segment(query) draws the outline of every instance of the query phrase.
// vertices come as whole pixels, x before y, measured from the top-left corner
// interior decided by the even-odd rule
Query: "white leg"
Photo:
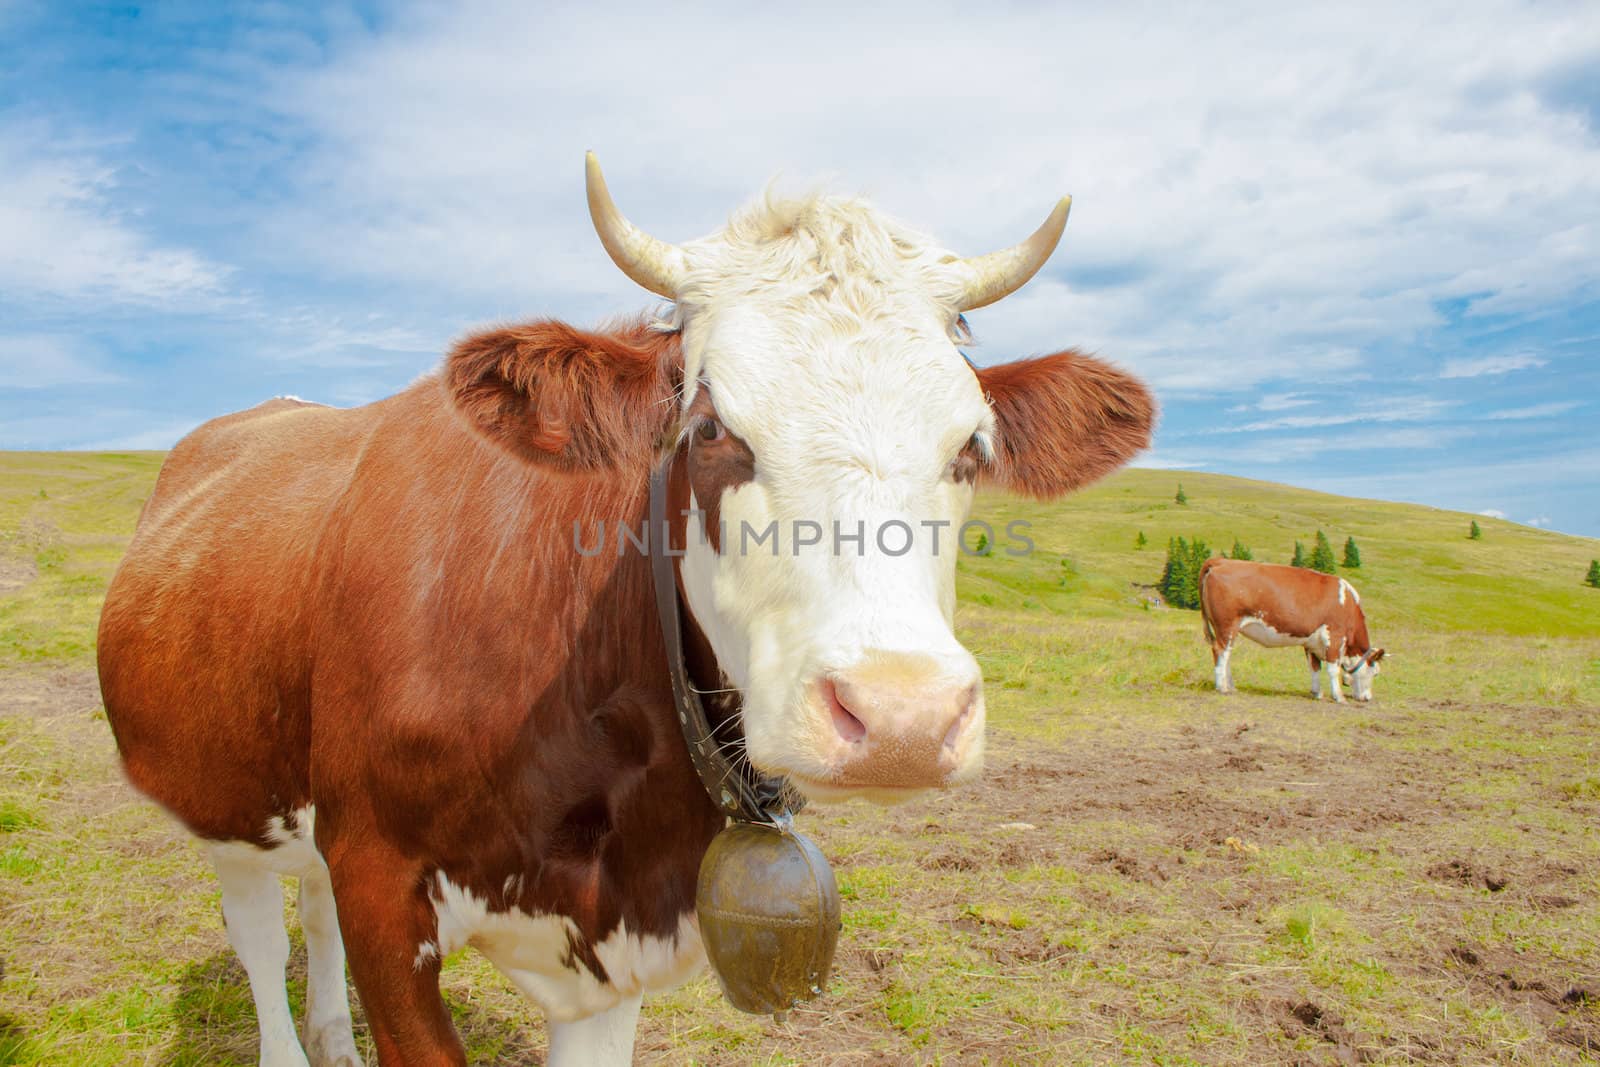
[[[631,1064],[637,1023],[643,998],[635,996],[625,999],[607,1011],[574,1022],[550,1024],[548,1067],[627,1067]]]
[[[338,925],[334,899],[327,871],[323,869],[300,877],[299,914],[306,944],[308,969],[306,1018],[304,1027],[305,1047],[312,1067],[363,1067],[354,1042],[345,968],[345,953]]]
[[[1345,699],[1342,690],[1339,675],[1339,665],[1333,661],[1328,661],[1324,664],[1326,671],[1330,689],[1333,699],[1339,703],[1343,703]]]
[[[284,924],[282,891],[278,877],[262,863],[252,861],[251,857],[224,853],[223,848],[240,849],[235,845],[214,849],[212,854],[222,891],[222,905],[228,937],[249,978],[260,1032],[260,1067],[309,1067],[295,1032],[287,997],[285,971],[289,954],[289,942]]]
[[[1228,693],[1233,691],[1229,663],[1231,652],[1231,643],[1218,654],[1214,672],[1215,686],[1218,692]]]
[[[1311,694],[1314,700],[1321,700],[1321,683],[1320,668],[1313,663],[1310,667],[1311,679]]]

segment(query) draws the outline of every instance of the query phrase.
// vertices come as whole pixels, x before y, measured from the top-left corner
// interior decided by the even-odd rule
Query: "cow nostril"
[[[971,720],[977,703],[978,687],[975,683],[967,689],[962,699],[961,711],[949,727],[942,743],[943,750],[954,751],[967,725]]]
[[[822,683],[822,692],[828,705],[832,722],[837,733],[846,743],[855,744],[865,738],[867,731],[866,726],[840,701],[834,682],[825,679]]]

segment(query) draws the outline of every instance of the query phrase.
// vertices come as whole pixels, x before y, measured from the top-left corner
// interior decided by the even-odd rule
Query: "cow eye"
[[[726,430],[718,419],[711,417],[707,417],[700,420],[696,427],[696,431],[701,440],[707,442],[713,442],[723,439],[726,435]]]

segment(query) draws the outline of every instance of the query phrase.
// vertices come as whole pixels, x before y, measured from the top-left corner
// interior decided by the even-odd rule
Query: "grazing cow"
[[[1310,664],[1312,698],[1321,699],[1320,669],[1325,665],[1332,699],[1344,702],[1340,679],[1343,674],[1357,700],[1369,701],[1385,650],[1371,647],[1363,611],[1355,588],[1345,579],[1302,568],[1212,557],[1203,564],[1200,574],[1200,606],[1204,630],[1214,656],[1216,689],[1220,692],[1234,692],[1229,663],[1233,643],[1240,634],[1266,647],[1303,646]]]
[[[698,779],[677,722],[647,553],[639,550],[652,471],[664,470],[689,672],[742,757],[813,798],[892,798],[972,779],[982,762],[984,707],[979,666],[953,635],[955,536],[979,481],[1050,498],[1109,473],[1148,444],[1154,402],[1136,379],[1072,351],[974,370],[959,353],[964,311],[994,302],[1026,282],[1051,254],[1065,223],[1067,201],[1022,245],[973,259],[958,258],[853,199],[758,202],[713,236],[677,247],[638,231],[615,209],[592,155],[587,168],[589,208],[605,249],[630,278],[672,302],[664,319],[587,332],[552,320],[492,330],[459,341],[438,371],[386,400],[346,411],[281,398],[204,425],[173,448],[105,601],[97,648],[104,700],[130,780],[204,840],[218,873],[228,934],[251,980],[265,1064],[357,1064],[343,970],[347,959],[382,1064],[463,1064],[464,1053],[438,989],[442,959],[471,943],[548,1014],[551,1064],[627,1063],[643,993],[675,985],[704,963],[694,906],[697,865],[726,820]],[[288,954],[277,875],[297,875],[309,968],[302,1052],[283,987]]]

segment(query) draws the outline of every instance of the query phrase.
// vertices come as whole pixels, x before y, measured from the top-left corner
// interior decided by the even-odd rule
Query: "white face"
[[[1366,701],[1372,700],[1372,685],[1381,668],[1381,664],[1377,662],[1369,663],[1360,659],[1354,659],[1349,666],[1341,664],[1345,680],[1351,687],[1353,695],[1357,700]]]
[[[761,769],[786,775],[812,796],[865,795],[883,799],[972,777],[981,767],[984,710],[980,671],[952,632],[957,535],[971,505],[976,457],[992,440],[995,422],[976,377],[951,340],[956,317],[922,281],[929,255],[878,257],[868,282],[849,273],[872,248],[823,249],[836,258],[831,285],[798,268],[799,284],[750,286],[739,279],[772,275],[769,249],[709,248],[691,245],[692,259],[712,262],[699,289],[679,298],[692,424],[687,435],[696,506],[716,515],[721,549],[692,536],[681,569],[688,605],[745,702],[744,727],[751,760]]]

